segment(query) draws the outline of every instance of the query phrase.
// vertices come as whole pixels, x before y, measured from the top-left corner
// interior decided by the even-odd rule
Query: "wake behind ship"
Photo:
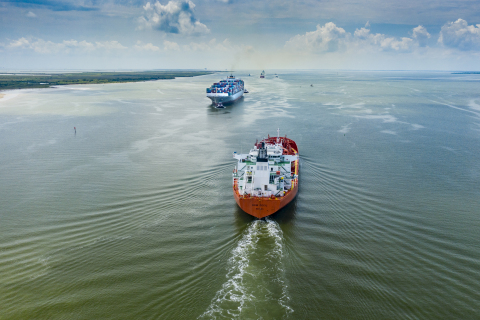
[[[258,218],[263,218],[276,212],[282,208],[295,198],[298,190],[299,157],[297,144],[294,141],[286,137],[280,137],[278,133],[276,137],[268,137],[260,142],[256,142],[253,149],[247,154],[237,154],[235,151],[233,157],[239,161],[233,172],[233,191],[235,199],[240,208],[247,213]]]
[[[217,83],[214,83],[211,87],[206,89],[207,97],[212,100],[212,104],[217,105],[221,105],[225,104],[232,103],[239,99],[243,96],[244,92],[244,81],[240,79],[235,79],[234,75],[230,75],[226,80],[221,80]]]

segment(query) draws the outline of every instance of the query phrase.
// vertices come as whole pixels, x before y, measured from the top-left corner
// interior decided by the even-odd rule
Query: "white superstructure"
[[[257,142],[248,154],[238,154],[234,152],[233,157],[239,161],[233,175],[238,182],[238,191],[240,195],[249,195],[255,197],[283,197],[286,191],[292,189],[292,180],[296,178],[294,165],[297,165],[298,154],[291,155],[286,154],[283,139],[281,137],[265,139],[259,143]]]

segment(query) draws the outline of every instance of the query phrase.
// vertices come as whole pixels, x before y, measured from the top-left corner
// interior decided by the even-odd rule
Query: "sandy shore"
[[[5,91],[7,92],[0,93],[0,103],[2,103],[19,95],[19,90],[13,90],[9,91]]]

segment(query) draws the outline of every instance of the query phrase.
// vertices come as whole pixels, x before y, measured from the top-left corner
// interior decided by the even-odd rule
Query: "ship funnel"
[[[262,140],[261,145],[261,147],[258,152],[257,161],[258,162],[268,162],[267,151],[265,145],[265,144]]]

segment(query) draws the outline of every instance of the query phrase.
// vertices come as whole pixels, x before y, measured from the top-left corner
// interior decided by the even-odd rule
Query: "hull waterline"
[[[296,196],[298,191],[298,184],[290,192],[284,196],[280,198],[273,198],[251,197],[243,197],[239,195],[238,190],[234,190],[234,194],[235,200],[239,207],[245,212],[259,219],[266,217],[273,214],[281,209],[291,202]]]

